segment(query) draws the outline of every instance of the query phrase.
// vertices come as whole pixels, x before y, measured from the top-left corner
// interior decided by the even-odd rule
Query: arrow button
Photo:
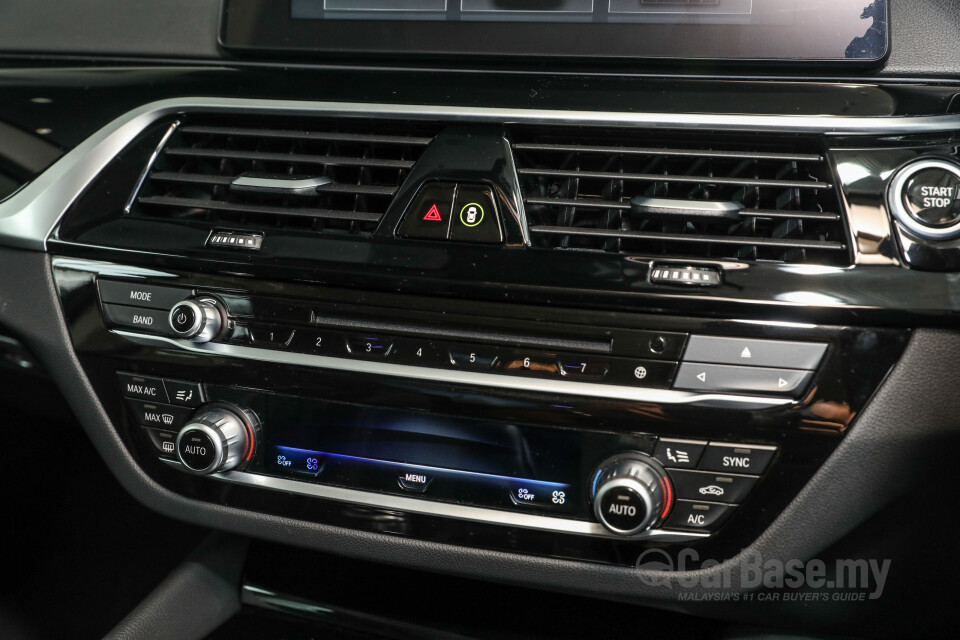
[[[678,371],[673,388],[701,392],[743,394],[764,396],[799,397],[806,390],[813,378],[815,372],[811,371],[696,363],[682,363]]]

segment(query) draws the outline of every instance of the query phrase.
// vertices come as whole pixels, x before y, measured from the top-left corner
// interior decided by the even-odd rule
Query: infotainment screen
[[[336,54],[383,54],[450,58],[469,55],[642,59],[776,61],[878,61],[888,50],[887,0],[227,0],[220,39],[227,48],[312,51]]]

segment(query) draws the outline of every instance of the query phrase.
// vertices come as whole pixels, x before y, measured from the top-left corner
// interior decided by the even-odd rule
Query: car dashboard
[[[164,0],[141,6],[110,1],[64,6],[42,19],[47,2],[12,2],[0,78],[0,356],[15,452],[60,451],[105,471],[93,482],[17,454],[6,488],[35,508],[58,503],[74,481],[94,540],[115,532],[130,571],[155,556],[123,612],[76,614],[94,634],[121,637],[328,637],[634,637],[643,630],[664,637],[911,637],[949,629],[956,438],[960,233],[960,154],[955,19],[949,2],[632,1],[368,0]],[[162,535],[140,538],[141,518]],[[101,491],[125,506],[97,505]]]

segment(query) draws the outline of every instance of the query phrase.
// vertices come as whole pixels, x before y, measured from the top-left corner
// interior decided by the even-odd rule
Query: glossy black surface
[[[226,48],[244,51],[317,52],[343,54],[383,54],[407,56],[520,56],[580,58],[653,58],[675,62],[693,59],[800,61],[842,60],[875,62],[886,56],[888,45],[887,0],[876,0],[865,5],[865,0],[808,0],[802,6],[788,0],[769,0],[748,5],[748,14],[720,18],[703,15],[685,20],[675,15],[659,14],[658,18],[626,22],[624,13],[615,13],[606,2],[596,2],[592,18],[576,21],[546,18],[491,23],[469,21],[457,2],[451,2],[444,20],[363,20],[361,29],[345,28],[359,23],[325,19],[294,19],[290,0],[231,0],[227,1],[219,39]]]
[[[584,538],[370,509],[224,484],[209,479],[188,477],[158,461],[155,446],[123,410],[117,371],[258,389],[267,381],[271,392],[388,408],[421,410],[436,416],[469,415],[486,420],[604,431],[624,435],[648,433],[687,438],[779,445],[780,458],[717,538],[700,544],[714,557],[729,555],[757,536],[801,487],[838,441],[898,356],[908,335],[908,331],[796,326],[647,315],[599,313],[585,310],[460,301],[456,311],[508,327],[515,322],[552,320],[560,313],[567,323],[591,331],[624,328],[649,328],[785,339],[828,341],[832,348],[813,389],[800,405],[755,411],[620,401],[535,393],[261,363],[251,367],[248,361],[217,356],[202,357],[164,348],[140,347],[105,331],[92,274],[58,267],[55,272],[63,298],[64,309],[81,362],[131,451],[145,470],[161,484],[191,497],[249,509],[333,524],[461,544],[631,565],[645,543]],[[448,307],[442,299],[340,291],[296,284],[258,283],[246,278],[177,274],[177,279],[163,278],[159,282],[210,291],[257,291],[311,299],[313,305],[343,305],[344,300],[392,308],[398,320]]]
[[[387,69],[375,67],[287,66],[281,75],[262,65],[245,66],[240,64],[143,66],[119,64],[107,67],[52,66],[17,60],[7,62],[0,75],[0,84],[7,99],[0,106],[0,120],[26,131],[51,129],[43,138],[63,148],[71,148],[114,118],[148,102],[172,97],[199,96],[421,104],[585,110],[621,110],[627,112],[665,112],[867,116],[940,114],[949,112],[958,88],[952,85],[913,83],[880,84],[867,78],[839,83],[793,78],[770,80],[690,78],[617,74],[601,75],[576,72],[549,73],[542,68],[515,72],[500,70]]]

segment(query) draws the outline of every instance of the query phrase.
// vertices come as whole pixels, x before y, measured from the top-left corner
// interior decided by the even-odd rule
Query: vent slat
[[[721,260],[848,265],[851,259],[842,207],[834,186],[835,179],[821,149],[822,141],[815,137],[700,133],[513,125],[509,131],[533,247],[543,249],[588,250],[640,256],[646,258]],[[633,206],[632,202],[664,203],[662,207]],[[724,214],[706,215],[722,207]]]
[[[360,222],[376,222],[380,220],[381,214],[350,211],[330,210],[299,208],[291,208],[233,203],[198,199],[155,196],[145,196],[137,200],[144,205],[148,205],[240,213],[260,215],[287,216],[306,218],[359,221]]]
[[[329,235],[372,236],[405,180],[444,124],[431,122],[324,116],[191,113],[182,116],[153,162],[125,211],[126,215],[189,225],[252,231],[271,230],[269,242],[275,242],[279,231]],[[259,178],[262,189],[249,180],[234,188],[234,183],[240,178]]]
[[[723,158],[785,161],[822,162],[824,158],[818,154],[800,154],[765,152],[701,150],[692,150],[661,148],[626,147],[610,146],[589,146],[565,144],[549,144],[515,143],[513,149],[523,151],[538,151],[572,153],[587,153],[674,157],[691,158]]]
[[[165,150],[165,155],[200,158],[209,158],[277,162],[291,164],[308,164],[402,169],[411,169],[415,162],[404,160],[352,157],[290,153],[282,153],[220,149],[175,148]]]
[[[588,199],[577,199],[543,198],[533,197],[524,199],[525,204],[573,207],[606,210],[622,210],[627,211],[631,209],[630,203],[613,201]],[[764,209],[745,209],[740,212],[740,216],[779,218],[785,217],[818,220],[828,220],[835,221],[840,219],[839,215],[834,213],[807,211],[783,211]]]
[[[745,244],[771,247],[813,249],[820,249],[832,251],[841,251],[847,248],[842,242],[809,240],[782,238],[784,239],[756,237],[714,236],[705,236],[689,234],[675,234],[660,232],[623,231],[613,230],[565,227],[531,226],[530,232],[536,234],[571,235],[610,238],[621,238],[650,239],[677,242],[708,244],[743,245]]]
[[[333,132],[302,131],[288,130],[276,130],[257,128],[226,127],[210,126],[185,126],[180,130],[186,134],[195,134],[250,137],[268,139],[281,139],[335,142],[345,142],[366,144],[407,145],[425,146],[432,142],[432,137],[401,136],[395,135],[379,135]]]
[[[155,172],[149,177],[154,180],[169,182],[177,182],[226,186],[230,186],[236,177],[231,175],[225,176],[217,175],[165,172]],[[329,184],[317,187],[317,193],[336,193],[357,194],[390,197],[394,196],[397,191],[397,187],[390,187],[371,185],[341,184]]]
[[[588,179],[595,179],[678,183],[729,185],[759,187],[813,189],[831,189],[833,185],[828,183],[805,181],[797,181],[762,179],[754,179],[714,176],[692,175],[680,175],[632,173],[623,173],[607,171],[579,171],[575,170],[531,169],[518,169],[518,175]]]

